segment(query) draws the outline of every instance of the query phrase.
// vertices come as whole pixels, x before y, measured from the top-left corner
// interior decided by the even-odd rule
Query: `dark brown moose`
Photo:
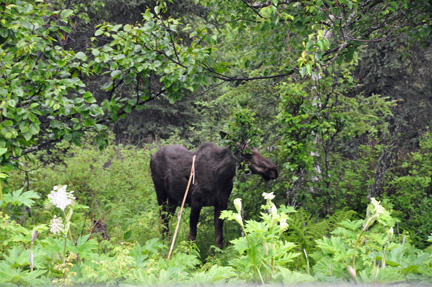
[[[233,187],[233,180],[236,170],[236,163],[229,148],[221,148],[212,143],[204,143],[194,152],[190,151],[181,145],[171,145],[163,147],[152,155],[150,165],[151,173],[157,196],[158,204],[162,206],[163,232],[165,236],[168,231],[168,216],[174,213],[176,207],[181,205],[190,175],[193,155],[196,155],[195,168],[195,182],[191,186],[186,200],[187,204],[191,206],[189,240],[195,240],[200,212],[203,206],[214,206],[215,242],[217,247],[222,248],[223,242],[223,220],[219,219],[221,211],[226,209],[229,197]],[[260,155],[256,148],[246,148],[250,151],[242,153],[242,160],[247,163],[252,173],[259,174],[267,181],[278,177],[277,167],[269,160]]]

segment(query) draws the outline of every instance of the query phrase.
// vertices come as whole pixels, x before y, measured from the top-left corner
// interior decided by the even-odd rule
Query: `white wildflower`
[[[54,186],[53,190],[51,192],[48,196],[52,204],[61,209],[64,211],[66,207],[74,202],[75,198],[72,193],[73,193],[73,191],[69,192],[66,191],[67,187],[67,185],[62,185],[64,186]]]
[[[242,210],[242,203],[240,198],[236,198],[234,201],[234,205],[239,214],[241,214]]]
[[[243,228],[243,222],[241,214],[237,214],[234,218],[236,222],[237,221]]]
[[[65,228],[62,218],[57,218],[55,214],[54,217],[50,222],[50,231],[55,234],[59,234],[63,232]]]
[[[381,206],[379,200],[378,202],[375,198],[371,198],[371,204],[374,206],[376,214],[380,215],[385,213],[385,211],[384,207]]]
[[[279,217],[278,214],[277,208],[273,202],[270,202],[271,212],[272,216],[275,217]]]
[[[362,229],[364,231],[374,224],[376,220],[378,220],[381,215],[385,215],[387,213],[386,212],[385,208],[381,206],[379,200],[378,202],[375,198],[371,198],[371,204],[368,206],[366,215],[365,222]]]
[[[285,217],[282,217],[280,220],[280,230],[279,232],[281,233],[288,229],[288,227],[289,227]]]
[[[275,196],[273,192],[267,193],[263,192],[265,193],[262,193],[262,197],[263,195],[264,199],[269,200],[271,200],[275,198]]]
[[[393,236],[394,232],[393,227],[391,227],[388,232],[387,236],[388,242],[390,242]]]

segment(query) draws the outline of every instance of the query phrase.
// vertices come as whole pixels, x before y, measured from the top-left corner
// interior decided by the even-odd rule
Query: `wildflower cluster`
[[[272,191],[271,193],[263,193],[262,196],[266,199],[267,203],[266,205],[262,207],[266,212],[262,214],[262,218],[268,223],[271,228],[274,228],[277,223],[279,222],[279,234],[281,234],[288,229],[288,225],[287,221],[288,217],[286,213],[283,213],[279,214],[277,209],[275,205],[272,201],[275,197],[275,196]]]
[[[50,221],[50,232],[56,235],[60,235],[64,236],[64,247],[62,259],[63,263],[62,267],[65,271],[68,267],[67,262],[70,258],[68,259],[66,255],[67,239],[68,232],[71,240],[72,240],[72,236],[70,231],[71,219],[73,212],[75,204],[75,198],[73,195],[73,191],[67,192],[67,185],[60,185],[58,186],[54,186],[52,192],[47,196],[51,204],[58,208],[62,210],[63,218],[56,215]],[[65,211],[68,206],[70,207],[67,213]]]
[[[378,220],[386,220],[391,217],[390,216],[389,212],[385,210],[375,198],[371,198],[371,203],[368,207],[364,225],[362,230],[366,230],[373,225],[374,222]]]
[[[266,204],[262,206],[261,221],[249,220],[243,223],[242,214],[242,203],[240,198],[234,199],[234,205],[237,213],[230,210],[223,211],[221,215],[222,219],[234,220],[239,223],[245,236],[231,241],[234,247],[239,253],[239,257],[230,261],[230,264],[243,272],[249,272],[248,269],[254,274],[254,278],[256,282],[266,283],[270,282],[278,270],[298,256],[298,253],[294,252],[295,244],[284,240],[282,234],[288,229],[288,213],[295,212],[294,208],[282,207],[279,211],[272,201],[276,196],[272,193],[263,193],[262,195],[266,201]]]
[[[64,186],[54,186],[52,191],[51,192],[48,196],[49,199],[52,204],[64,211],[67,206],[75,202],[75,198],[73,195],[73,191],[67,192],[67,185],[62,185]]]
[[[56,207],[62,210],[64,213],[66,208],[75,204],[75,198],[73,195],[73,191],[67,192],[67,185],[63,185],[61,186],[54,186],[52,192],[48,196],[51,203]],[[64,214],[65,215],[65,225],[63,222],[63,218],[58,218],[55,214],[50,223],[50,231],[55,234],[67,234],[70,224],[70,219],[72,215],[73,211],[71,208],[68,214]]]
[[[55,234],[59,234],[64,232],[65,226],[64,226],[62,218],[57,218],[57,217],[55,214],[54,217],[50,222],[50,231]]]

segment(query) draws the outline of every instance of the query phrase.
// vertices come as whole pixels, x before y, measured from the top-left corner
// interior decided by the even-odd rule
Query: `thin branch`
[[[345,40],[344,43],[341,44],[338,49],[336,53],[331,59],[330,62],[325,66],[327,67],[331,66],[336,59],[344,48],[346,47],[348,43],[347,44],[347,40]]]
[[[213,89],[227,82],[225,81],[221,81],[223,82],[220,82],[216,84],[213,85],[207,89],[206,89],[202,92],[196,95],[196,97],[199,97]]]
[[[254,23],[259,23],[258,21],[250,19],[242,18],[237,18],[239,19],[229,20],[231,21],[226,21],[222,23],[213,23],[213,25],[218,26],[222,26],[226,24],[231,23],[242,21]]]
[[[256,8],[252,6],[248,3],[247,4],[246,0],[242,0],[242,1],[247,7],[251,8],[254,12],[255,13],[261,18],[265,18],[256,10]]]
[[[265,2],[254,2],[249,4],[250,7],[253,8],[264,8],[273,5],[273,2],[271,1],[267,1]],[[282,0],[278,1],[277,5],[284,5],[284,4],[288,5],[295,2],[299,2],[300,1],[285,0]]]
[[[370,43],[375,42],[380,42],[385,40],[393,34],[393,32],[398,28],[394,28],[386,35],[380,38],[370,39],[358,39],[350,37],[347,38],[350,40],[356,42]]]
[[[293,74],[294,72],[295,71],[290,71],[290,72],[279,74],[268,76],[247,77],[239,77],[241,78],[236,77],[232,77],[221,75],[213,75],[213,77],[224,81],[250,81],[254,80],[271,79],[285,77]],[[212,71],[208,71],[211,73],[212,73]]]
[[[186,69],[188,68],[179,61],[177,61],[171,57],[167,55],[164,51],[155,49],[151,49],[144,43],[142,43],[145,48],[150,51],[154,51],[159,54],[162,55],[168,59],[172,62]],[[156,35],[153,36],[157,37]]]
[[[169,26],[169,22],[167,21],[168,22],[168,26],[167,27],[162,19],[161,22],[164,27],[169,34],[171,36],[169,37],[174,51],[176,57],[178,62],[180,62],[180,59],[178,53],[176,49],[176,46],[174,41],[173,36],[171,32],[172,31]]]

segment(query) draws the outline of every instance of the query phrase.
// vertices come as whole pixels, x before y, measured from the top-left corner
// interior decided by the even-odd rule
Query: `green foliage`
[[[248,1],[204,0],[189,8],[190,2],[174,3],[139,0],[55,1],[0,0],[0,178],[2,182],[0,197],[0,285],[124,285],[233,284],[254,282],[293,284],[317,281],[352,281],[372,283],[423,282],[432,280],[430,248],[423,250],[430,235],[431,135],[426,133],[418,146],[418,133],[428,121],[430,82],[428,78],[429,54],[418,45],[410,50],[423,56],[414,59],[402,53],[416,40],[427,44],[431,30],[430,1]],[[213,140],[218,130],[231,131],[224,144],[248,143],[271,155],[279,169],[279,178],[269,188],[257,179],[241,173],[232,194],[243,198],[246,220],[241,217],[242,211],[224,213],[226,217],[237,220],[241,226],[225,225],[230,244],[225,251],[217,250],[206,258],[209,240],[213,228],[208,209],[202,213],[198,245],[183,242],[188,224],[183,221],[179,242],[170,261],[165,260],[166,245],[158,240],[158,210],[148,168],[150,155],[159,145],[142,143],[142,148],[110,144],[106,125],[123,117],[142,126],[138,128],[118,126],[116,132],[126,132],[140,138],[174,135],[169,141],[184,144]],[[59,184],[73,190],[78,204],[63,210],[49,206],[48,193]],[[398,139],[393,117],[402,117],[410,123],[399,138],[415,138],[411,145],[396,146],[383,135]],[[385,180],[374,191],[394,217],[401,218],[396,227],[388,211],[373,199],[366,210],[371,188],[379,181],[376,174]],[[268,188],[276,193],[274,203],[260,196]],[[190,95],[173,113],[167,105]],[[419,104],[399,105],[399,98],[419,99]],[[54,217],[63,228],[52,235]],[[91,139],[82,137],[87,129],[96,131]],[[49,147],[49,154],[40,152],[36,158],[31,153]],[[365,220],[356,220],[355,215],[367,211]],[[301,208],[287,218],[291,210],[285,204]],[[83,144],[86,148],[70,147],[68,142]],[[382,155],[390,153],[384,169]],[[139,113],[141,118],[127,117],[132,113]],[[53,149],[53,143],[59,143],[60,152]],[[416,112],[415,117],[407,116],[409,110]],[[238,237],[241,229],[246,237]],[[150,101],[156,104],[147,110]],[[95,146],[106,148],[100,152]]]
[[[243,229],[245,236],[231,241],[233,245],[233,249],[237,252],[237,256],[230,260],[229,263],[236,271],[239,277],[245,280],[265,283],[273,280],[277,269],[286,265],[299,255],[291,250],[295,248],[295,244],[280,239],[281,234],[288,228],[287,220],[288,218],[288,213],[294,212],[293,208],[288,208],[278,211],[276,207],[271,200],[275,196],[271,194],[265,194],[264,197],[267,197],[267,204],[262,206],[263,211],[261,214],[262,222],[250,220],[243,223],[241,214],[242,208],[241,200],[238,197],[234,202],[237,213],[230,211],[223,211],[220,217],[231,220],[235,220]]]
[[[368,283],[374,282],[387,283],[415,280],[430,280],[430,272],[425,267],[430,264],[430,257],[424,255],[423,251],[419,250],[404,242],[397,242],[393,228],[395,222],[388,211],[381,206],[373,197],[372,202],[368,207],[368,211],[365,219],[354,221],[348,220],[339,223],[339,227],[333,231],[331,237],[324,237],[316,242],[319,250],[310,255],[318,262],[312,269],[319,280],[333,282],[336,278]],[[417,260],[411,261],[414,256]]]
[[[407,155],[401,162],[397,170],[390,174],[386,188],[388,192],[384,197],[390,199],[396,216],[400,217],[401,221],[400,225],[402,229],[408,231],[415,244],[422,248],[425,247],[424,241],[430,233],[432,226],[426,215],[432,207],[432,200],[430,191],[431,187],[432,165],[431,166],[432,152],[432,136],[430,132],[425,132],[420,140],[420,149]]]
[[[257,146],[257,140],[259,132],[254,122],[255,113],[251,110],[247,108],[239,108],[233,112],[228,121],[227,126],[228,133],[222,140],[225,146],[229,146],[233,151],[234,149],[234,154],[238,155],[248,151],[248,145],[253,146]]]
[[[10,1],[1,1],[2,16],[1,21],[2,25],[1,32],[3,40],[0,46],[0,87],[0,107],[2,111],[2,122],[0,126],[0,146],[3,150],[0,160],[5,171],[13,158],[23,155],[43,137],[49,134],[49,139],[53,140],[63,138],[79,143],[82,129],[92,127],[99,131],[103,131],[105,127],[97,123],[93,118],[101,116],[103,112],[90,92],[85,90],[85,85],[79,77],[81,73],[86,73],[83,63],[87,57],[83,54],[61,48],[61,40],[70,29],[67,25],[72,10],[52,11],[44,2]]]
[[[298,199],[302,198],[302,206],[308,209],[322,208],[321,213],[326,214],[331,214],[337,209],[346,205],[334,205],[330,203],[346,200],[348,194],[338,192],[340,188],[353,183],[342,180],[351,172],[357,172],[352,169],[344,169],[339,167],[353,162],[345,160],[356,156],[356,151],[347,150],[344,146],[357,137],[361,137],[367,133],[372,137],[384,129],[384,118],[391,115],[391,101],[376,95],[365,97],[361,95],[354,97],[346,96],[348,90],[354,86],[354,81],[351,75],[352,67],[343,65],[336,67],[340,72],[335,72],[329,76],[317,76],[313,81],[282,83],[278,86],[280,96],[279,113],[276,118],[279,124],[279,155],[283,163],[284,177],[278,188],[289,190],[287,201],[295,205]],[[367,189],[359,190],[357,185],[354,192],[366,195]],[[355,64],[355,59],[351,62]]]
[[[180,27],[180,21],[171,18],[164,21],[159,15],[161,7],[156,6],[154,14],[148,10],[143,15],[145,22],[141,25],[112,25],[105,23],[99,26],[95,33],[94,40],[104,37],[112,38],[108,44],[77,52],[65,48],[65,42],[71,30],[74,10],[64,9],[59,11],[42,2],[31,3],[26,1],[2,1],[2,20],[0,51],[1,60],[0,65],[0,91],[2,115],[0,141],[0,157],[3,171],[8,172],[14,159],[33,151],[39,145],[44,145],[64,139],[80,146],[84,130],[94,130],[98,133],[95,138],[97,146],[102,147],[107,144],[105,123],[109,120],[117,121],[119,116],[130,113],[132,109],[142,109],[144,103],[164,94],[172,102],[180,99],[185,91],[193,91],[201,84],[207,82],[207,77],[203,72],[203,67],[207,62],[212,49],[198,44],[188,47],[177,44]],[[110,90],[111,98],[100,101],[90,92],[82,79],[94,75],[102,75],[109,74],[109,79],[104,86],[105,90]],[[129,96],[114,93],[117,87],[132,84],[136,94]],[[157,90],[153,89],[155,82],[163,85]]]
[[[277,209],[272,201],[273,193],[264,194],[264,204],[258,220],[242,220],[241,215],[242,207],[239,200],[234,200],[235,212],[225,211],[222,216],[237,221],[246,236],[233,239],[227,249],[213,254],[203,265],[196,245],[180,240],[170,260],[166,260],[168,245],[146,233],[157,234],[155,229],[149,231],[133,229],[134,234],[127,240],[117,234],[111,223],[111,215],[106,220],[111,241],[100,241],[97,236],[79,228],[85,223],[84,210],[78,205],[73,206],[73,217],[66,206],[64,223],[70,222],[70,233],[65,228],[61,236],[50,234],[47,226],[55,210],[47,209],[43,212],[37,210],[45,207],[36,203],[32,204],[33,212],[46,215],[38,218],[37,225],[28,221],[25,227],[10,219],[8,215],[0,214],[0,235],[3,239],[0,254],[2,272],[0,278],[2,285],[26,285],[31,281],[33,285],[45,285],[53,283],[57,285],[98,284],[112,285],[125,284],[139,285],[206,284],[216,284],[258,282],[293,284],[307,283],[316,281],[337,282],[341,280],[351,280],[347,266],[355,270],[355,279],[359,282],[392,282],[399,281],[416,282],[430,280],[430,250],[421,251],[411,246],[408,241],[400,242],[390,227],[395,222],[381,205],[375,201],[370,207],[365,220],[345,220],[352,217],[353,212],[343,212],[316,223],[302,209],[295,213],[292,207],[281,206]],[[75,157],[85,164],[84,158],[93,159],[92,155],[97,154],[103,161],[105,153],[123,155],[122,160],[131,164],[125,154],[132,153],[135,160],[139,151],[122,147],[112,147],[102,152],[90,147],[84,151],[80,148],[74,148],[65,157],[65,163],[73,167],[71,158]],[[156,219],[141,213],[140,220],[145,228],[150,228]],[[154,195],[149,193],[137,201],[148,202]],[[102,201],[109,194],[99,193],[95,197]],[[89,196],[75,189],[74,196],[80,194],[82,199]],[[44,170],[47,181],[50,173]],[[102,176],[95,171],[94,177]],[[131,174],[122,174],[125,179]],[[154,211],[157,215],[157,207],[153,206]],[[117,164],[113,159],[111,166]]]
[[[58,183],[66,184],[75,191],[74,195],[80,204],[88,206],[89,210],[79,215],[84,221],[81,225],[71,226],[79,233],[90,228],[92,220],[101,221],[107,225],[110,237],[132,241],[137,240],[143,242],[156,236],[158,228],[158,209],[149,171],[150,154],[155,150],[151,149],[139,149],[129,146],[118,146],[110,145],[101,152],[89,142],[86,148],[72,147],[64,157],[64,164],[49,164],[42,168],[33,170],[33,166],[40,166],[39,162],[28,163],[28,173],[22,171],[12,174],[9,181],[12,186],[19,186],[28,175],[30,187],[39,194],[46,196],[48,191]],[[40,214],[45,218],[48,214],[44,211]]]
[[[205,47],[198,43],[193,43],[189,48],[180,44],[179,34],[181,29],[190,30],[190,26],[182,27],[179,20],[171,18],[164,20],[160,15],[161,7],[156,6],[153,13],[148,9],[143,15],[143,23],[135,25],[112,25],[106,22],[99,26],[92,39],[97,43],[97,38],[108,37],[112,38],[109,44],[99,47],[91,48],[92,60],[88,63],[92,71],[98,74],[102,73],[111,75],[109,81],[104,84],[104,89],[111,92],[114,96],[103,101],[102,107],[107,110],[112,120],[117,122],[119,114],[130,113],[133,109],[143,109],[145,103],[163,95],[172,103],[182,98],[183,94],[193,92],[200,85],[208,82],[208,77],[203,68],[209,60],[213,49],[209,47]],[[135,89],[134,94],[128,97],[120,93],[118,95],[113,92],[121,85],[131,85]],[[196,32],[195,36],[200,37],[202,32]],[[159,88],[154,89],[155,82]]]
[[[4,194],[2,203],[1,201],[0,203],[0,207],[1,206],[9,204],[13,205],[15,207],[17,206],[24,205],[30,208],[33,204],[35,201],[32,199],[39,199],[40,197],[38,194],[31,190],[29,191],[23,192],[24,187],[20,189],[12,192],[13,193]]]
[[[0,194],[0,208],[4,213],[7,209],[11,215],[15,218],[21,214],[22,207],[25,206],[28,208],[31,208],[35,202],[35,199],[39,199],[41,197],[37,193],[32,190],[27,191],[23,192],[24,188],[23,188],[11,192],[10,193]]]
[[[298,247],[297,251],[301,254],[291,266],[307,270],[311,266],[315,264],[315,260],[313,258],[309,258],[308,254],[311,254],[316,251],[317,247],[316,240],[320,239],[328,235],[337,227],[338,223],[350,219],[355,218],[356,213],[351,210],[339,210],[334,214],[322,219],[316,218],[313,213],[308,212],[302,208],[299,208],[296,213],[292,213],[288,221],[290,228],[286,235],[288,241],[296,243]]]

